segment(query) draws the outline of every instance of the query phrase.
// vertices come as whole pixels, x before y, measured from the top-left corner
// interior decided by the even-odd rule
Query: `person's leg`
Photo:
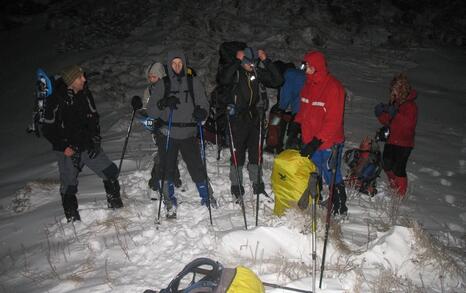
[[[407,162],[409,158],[412,148],[408,147],[394,146],[395,159],[393,167],[393,172],[395,176],[394,183],[395,181],[395,189],[398,195],[402,197],[406,195],[408,184],[407,175],[406,170]]]
[[[68,222],[81,221],[80,215],[78,211],[78,203],[76,195],[77,191],[78,182],[77,178],[79,173],[78,169],[70,158],[65,156],[63,152],[55,151],[56,156],[59,170],[60,182],[60,192],[65,216]]]
[[[262,173],[262,166],[259,166],[259,160],[262,160],[262,155],[259,159],[259,129],[253,126],[249,128],[249,135],[247,138],[247,142],[248,161],[249,161],[248,165],[248,169],[249,177],[253,187],[253,194],[261,193],[265,193],[265,187],[263,182]]]
[[[383,163],[383,167],[384,171],[386,174],[389,181],[389,184],[390,188],[395,189],[395,177],[396,177],[393,171],[394,166],[396,158],[395,146],[390,144],[385,144],[383,152],[383,158],[382,156]]]
[[[118,168],[107,156],[102,149],[97,156],[93,159],[89,158],[87,152],[83,152],[81,155],[82,162],[98,176],[103,179],[104,186],[106,193],[107,202],[109,208],[117,209],[123,207],[123,203],[121,199],[120,192],[120,185],[118,179],[119,173]]]
[[[231,123],[233,135],[233,143],[235,147],[234,151],[236,156],[236,163],[235,165],[233,153],[230,160],[231,161],[229,177],[231,182],[231,193],[237,198],[244,194],[243,179],[243,175],[242,171],[245,160],[247,144],[248,132],[248,128],[249,126],[240,120],[235,120],[237,121]]]

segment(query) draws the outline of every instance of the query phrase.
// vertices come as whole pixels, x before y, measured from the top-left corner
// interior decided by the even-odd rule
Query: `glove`
[[[231,118],[235,117],[236,113],[236,105],[234,104],[228,104],[226,110],[226,111],[230,118]]]
[[[131,102],[132,108],[133,106],[133,111],[136,111],[142,108],[143,106],[143,104],[140,96],[133,96]]]
[[[322,141],[319,139],[315,137],[314,136],[310,143],[303,145],[303,146],[300,151],[301,156],[307,157],[311,158],[317,149],[322,145]]]
[[[383,103],[380,103],[376,105],[374,109],[374,113],[376,117],[378,117],[384,112],[386,112],[387,105]]]
[[[200,122],[204,121],[206,119],[208,114],[206,110],[202,108],[198,105],[197,105],[194,110],[193,113],[193,117],[195,120],[195,121],[199,123]]]
[[[101,149],[101,137],[97,135],[91,139],[92,141],[91,147],[89,148],[88,153],[90,159],[93,159],[100,153]]]
[[[176,105],[179,104],[180,104],[180,100],[176,97],[174,96],[170,96],[162,99],[157,103],[158,108],[161,110],[163,110],[168,107],[169,108],[172,110],[177,109]]]

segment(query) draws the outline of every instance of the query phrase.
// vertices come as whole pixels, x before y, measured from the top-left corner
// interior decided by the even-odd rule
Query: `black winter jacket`
[[[93,145],[92,138],[96,136],[100,136],[99,115],[98,115],[93,97],[87,86],[76,94],[72,91],[68,89],[63,80],[59,79],[56,83],[56,88],[52,95],[47,98],[45,110],[45,119],[42,130],[45,137],[51,142],[53,150],[59,151],[63,151],[66,147],[70,146],[80,151],[89,150]]]
[[[222,95],[219,102],[222,105],[235,104],[239,113],[245,112],[256,111],[260,106],[265,111],[267,107],[267,98],[265,94],[261,89],[261,84],[266,87],[274,88],[278,87],[283,83],[283,79],[275,65],[267,58],[263,63],[265,68],[255,66],[257,76],[255,76],[254,72],[247,72],[241,65],[241,61],[237,60],[224,66],[218,73],[217,80],[220,85],[227,87],[226,94]]]

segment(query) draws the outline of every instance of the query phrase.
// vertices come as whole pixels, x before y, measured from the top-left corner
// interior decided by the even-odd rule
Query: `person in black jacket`
[[[57,158],[60,177],[60,191],[65,215],[68,222],[80,220],[76,195],[78,188],[78,176],[84,164],[102,178],[107,196],[108,207],[114,209],[123,207],[118,179],[118,168],[106,155],[102,150],[99,121],[99,117],[92,94],[86,85],[86,79],[83,71],[78,65],[73,65],[64,69],[61,74],[61,78],[56,81],[54,92],[47,100],[45,111],[45,120],[42,128],[45,137],[50,141]]]
[[[228,92],[223,98],[222,104],[226,105],[226,109],[231,125],[233,141],[236,149],[236,165],[238,168],[238,175],[236,175],[234,157],[231,158],[230,174],[231,186],[231,193],[237,198],[244,193],[242,181],[242,169],[245,162],[246,150],[248,153],[248,167],[249,177],[253,184],[253,190],[255,194],[261,193],[265,193],[264,185],[259,167],[259,123],[263,122],[264,114],[268,106],[268,98],[264,87],[277,87],[281,85],[283,80],[277,68],[267,56],[266,52],[262,50],[255,51],[251,48],[247,47],[243,50],[236,51],[236,59],[229,64],[223,66],[218,73],[217,80],[221,85],[229,87]]]

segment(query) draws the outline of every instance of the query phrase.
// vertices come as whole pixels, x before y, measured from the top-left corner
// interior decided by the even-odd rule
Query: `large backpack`
[[[377,193],[376,184],[376,180],[379,176],[382,170],[382,165],[381,152],[378,143],[373,139],[367,137],[361,142],[360,147],[347,150],[344,154],[344,160],[349,169],[348,170],[346,178],[349,186],[354,188],[360,192],[366,194],[373,196]]]
[[[208,258],[198,258],[186,265],[183,269],[170,283],[166,288],[159,291],[159,293],[176,293],[180,292],[187,293],[234,293],[238,292],[247,293],[261,293],[266,292],[261,281],[254,272],[247,268],[242,266],[235,268],[224,268],[220,263]],[[143,293],[154,293],[157,291],[147,290]]]
[[[317,171],[316,166],[306,157],[300,156],[299,151],[290,149],[282,151],[274,160],[272,174],[272,187],[275,197],[274,214],[280,216],[284,214],[286,210],[292,207],[298,207],[298,203],[303,196],[308,186],[310,174]]]

